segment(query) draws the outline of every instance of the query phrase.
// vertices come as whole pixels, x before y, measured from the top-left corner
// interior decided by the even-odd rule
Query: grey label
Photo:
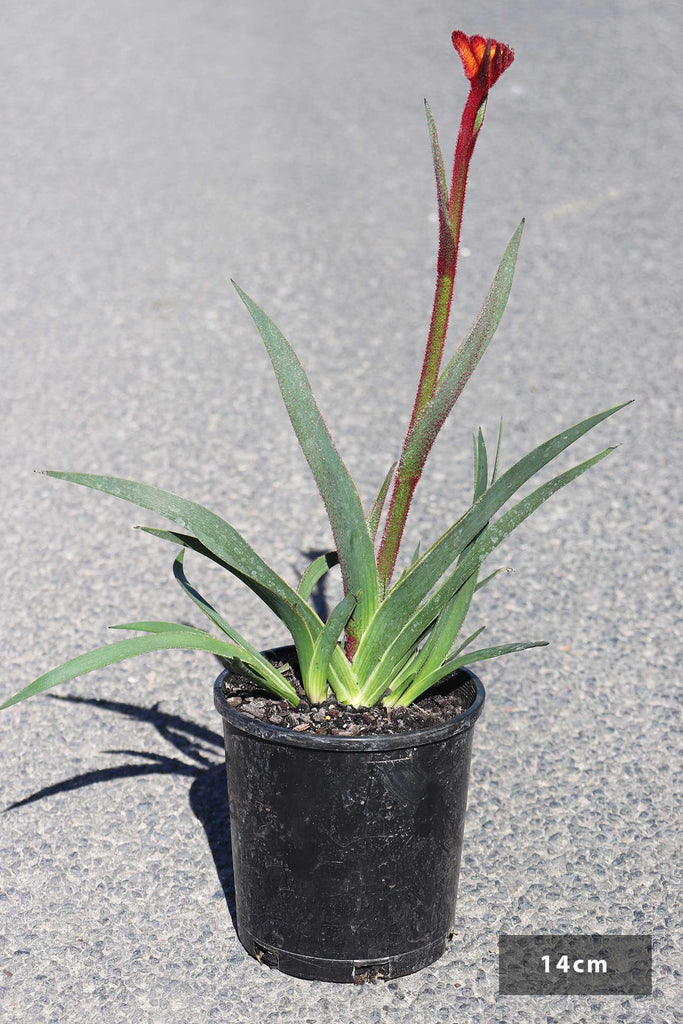
[[[499,995],[652,995],[652,935],[527,935],[500,934],[499,939]]]

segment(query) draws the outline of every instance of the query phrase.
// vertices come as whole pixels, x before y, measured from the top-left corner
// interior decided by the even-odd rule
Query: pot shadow
[[[157,703],[150,708],[119,701],[71,696],[47,695],[48,699],[66,703],[86,705],[152,725],[160,736],[181,754],[183,758],[144,751],[125,749],[106,750],[106,753],[142,759],[138,761],[85,772],[43,788],[5,808],[5,813],[60,793],[67,792],[95,784],[146,775],[169,775],[184,776],[192,780],[189,791],[189,801],[192,812],[202,825],[213,859],[218,878],[233,924],[236,929],[236,912],[226,775],[224,756],[216,758],[216,754],[224,755],[223,736],[188,719],[161,711]]]

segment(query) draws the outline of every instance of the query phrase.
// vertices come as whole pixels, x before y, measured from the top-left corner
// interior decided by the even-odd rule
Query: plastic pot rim
[[[345,736],[320,735],[294,731],[290,728],[260,721],[228,705],[223,693],[223,683],[226,678],[237,673],[227,667],[220,674],[214,683],[214,705],[220,716],[234,728],[262,740],[304,748],[346,751],[383,751],[409,748],[442,741],[471,728],[480,716],[485,698],[485,690],[481,681],[469,668],[460,668],[441,682],[457,677],[462,678],[462,685],[474,684],[475,694],[471,704],[458,716],[441,724],[407,732],[390,735],[366,736]],[[296,650],[290,645],[284,645],[263,652],[266,657],[285,657]]]

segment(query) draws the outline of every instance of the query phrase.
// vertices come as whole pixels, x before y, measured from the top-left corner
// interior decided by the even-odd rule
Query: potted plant
[[[283,580],[229,523],[202,506],[156,487],[108,476],[61,472],[46,474],[116,496],[164,517],[180,529],[142,529],[180,549],[173,562],[174,579],[219,632],[158,620],[128,622],[112,628],[142,633],[81,655],[49,671],[4,702],[2,709],[85,673],[146,652],[174,648],[205,650],[224,659],[227,667],[215,683],[215,703],[224,723],[239,936],[246,949],[264,962],[301,977],[354,982],[412,972],[441,956],[453,926],[473,727],[483,707],[484,689],[468,665],[544,644],[530,641],[475,647],[480,628],[468,634],[465,624],[475,593],[501,570],[481,576],[482,564],[504,539],[550,496],[609,455],[610,447],[543,483],[501,511],[539,471],[623,404],[589,417],[555,435],[504,471],[501,466],[502,421],[492,459],[480,428],[475,435],[473,502],[451,527],[393,579],[410,504],[435,438],[496,331],[510,292],[523,222],[512,235],[476,323],[442,370],[442,361],[457,264],[464,198],[470,162],[483,122],[489,91],[513,61],[514,50],[498,41],[456,31],[451,37],[469,83],[448,186],[436,128],[428,105],[426,111],[436,182],[439,229],[436,288],[423,365],[400,457],[390,468],[371,507],[367,511],[322,418],[300,361],[279,328],[243,290],[235,285],[266,346],[288,414],[326,506],[335,547],[309,564],[296,590]],[[289,646],[261,653],[188,582],[183,561],[188,549],[214,562],[247,585],[279,617],[292,639]],[[336,564],[341,569],[343,596],[324,622],[309,602],[314,588]]]

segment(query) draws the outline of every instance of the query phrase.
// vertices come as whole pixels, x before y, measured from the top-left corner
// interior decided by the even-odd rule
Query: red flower
[[[486,39],[479,35],[468,36],[461,31],[457,30],[452,33],[452,42],[462,61],[465,74],[472,84],[482,87],[486,90],[490,89],[500,76],[514,60],[514,49],[492,39]]]

